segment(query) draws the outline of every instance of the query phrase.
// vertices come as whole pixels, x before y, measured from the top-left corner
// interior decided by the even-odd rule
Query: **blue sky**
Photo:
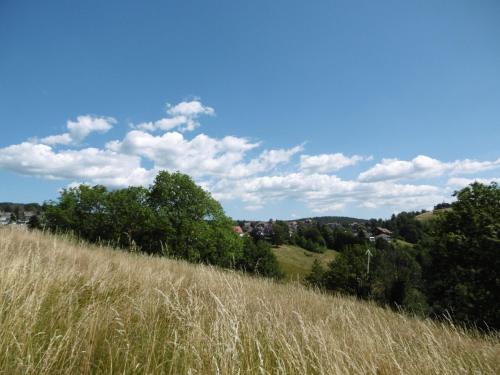
[[[500,179],[500,2],[496,1],[244,1],[50,1],[0,1],[0,201],[30,202],[56,198],[60,188],[76,183],[103,183],[113,188],[133,184],[149,185],[158,169],[180,170],[191,175],[221,201],[228,214],[236,218],[288,218],[327,214],[366,217],[383,217],[397,211],[432,207],[472,180],[490,181]]]

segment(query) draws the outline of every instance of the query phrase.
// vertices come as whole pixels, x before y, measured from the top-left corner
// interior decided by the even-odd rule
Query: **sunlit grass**
[[[12,229],[0,229],[0,374],[99,374],[103,373],[148,374],[474,374],[500,374],[500,341],[497,335],[484,336],[455,327],[416,319],[348,298],[323,295],[294,284],[283,284],[212,268],[96,247],[55,236]]]
[[[286,278],[290,280],[303,280],[311,271],[314,260],[318,260],[326,268],[330,262],[334,259],[338,253],[332,250],[326,250],[322,253],[315,253],[293,245],[282,245],[272,249],[284,273]]]

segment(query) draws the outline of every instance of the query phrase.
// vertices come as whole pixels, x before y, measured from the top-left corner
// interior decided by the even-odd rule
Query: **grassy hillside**
[[[292,283],[282,284],[207,267],[122,252],[74,242],[58,237],[3,228],[0,235],[0,374],[339,374],[500,374],[500,338],[491,336],[485,337],[450,326],[411,318],[353,299],[319,294]]]
[[[314,260],[317,259],[322,262],[325,266],[334,259],[337,253],[332,250],[328,250],[321,254],[308,251],[296,246],[290,245],[283,245],[277,248],[273,248],[273,251],[276,256],[281,267],[284,272],[287,279],[292,280],[302,280],[310,271]]]
[[[433,219],[440,213],[450,210],[452,208],[442,208],[444,209],[440,209],[432,211],[428,211],[418,215],[415,218],[418,220],[425,222]]]

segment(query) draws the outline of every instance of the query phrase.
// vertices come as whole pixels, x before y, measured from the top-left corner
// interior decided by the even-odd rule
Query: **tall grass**
[[[489,374],[500,373],[500,339],[494,335],[485,336],[448,325],[403,316],[368,303],[348,298],[323,295],[294,284],[282,284],[203,266],[127,253],[76,242],[62,237],[11,229],[0,229],[0,374],[86,374],[90,373],[163,374]]]

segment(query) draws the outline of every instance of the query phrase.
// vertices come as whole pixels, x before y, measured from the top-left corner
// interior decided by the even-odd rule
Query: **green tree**
[[[284,221],[277,221],[272,224],[272,232],[273,230],[272,239],[272,243],[277,246],[286,243],[288,243],[290,238],[290,234],[288,226]]]
[[[307,285],[314,286],[319,288],[323,288],[325,285],[325,270],[321,263],[318,259],[315,259],[311,268],[311,269],[310,273],[306,276],[305,281]]]
[[[475,183],[455,193],[457,199],[451,206],[451,210],[443,212],[439,215],[435,223],[434,235],[429,252],[430,262],[425,272],[428,298],[433,312],[439,316],[449,311],[455,320],[475,324],[482,327],[500,328],[500,190],[496,182],[489,185]]]
[[[118,246],[131,248],[138,247],[142,250],[151,254],[160,253],[162,249],[161,242],[165,240],[169,227],[165,224],[162,226],[153,213],[153,210],[148,206],[149,192],[147,189],[140,187],[127,187],[129,188],[115,190],[110,192],[107,197],[106,214],[106,224],[107,230],[114,241]]]
[[[353,245],[346,248],[344,252],[339,254],[329,265],[328,269],[324,275],[324,284],[327,289],[347,294],[354,295],[361,298],[368,298],[371,293],[371,284],[370,275],[367,274],[366,255],[365,256],[366,248],[360,245]]]
[[[374,299],[383,304],[386,304],[394,308],[402,308],[424,316],[428,311],[428,307],[424,296],[422,292],[422,274],[420,265],[416,259],[416,254],[411,246],[405,246],[391,243],[374,251],[374,255],[372,263],[373,274],[372,277],[372,294]]]
[[[9,220],[9,223],[16,223],[17,221],[17,217],[15,213],[11,213]]]
[[[272,252],[270,245],[266,241],[260,240],[255,241],[250,237],[244,237],[243,255],[238,263],[238,268],[254,274],[279,279],[283,278],[283,273],[275,256]]]
[[[233,247],[235,241],[228,241],[227,245],[222,244],[213,234],[217,233],[229,238],[236,236],[231,230],[232,222],[225,214],[220,204],[212,198],[210,194],[195,184],[189,176],[178,172],[174,173],[163,171],[158,174],[150,191],[149,203],[161,223],[168,231],[165,235],[170,254],[192,261],[210,262],[210,259],[237,259],[240,254],[241,247]],[[212,253],[207,253],[207,245]],[[219,245],[215,246],[216,241]]]
[[[27,225],[29,229],[41,229],[42,227],[40,220],[37,214],[30,217],[30,218]]]
[[[333,231],[333,249],[341,252],[350,247],[356,245],[362,244],[365,240],[360,240],[357,236],[343,229],[338,228]]]

